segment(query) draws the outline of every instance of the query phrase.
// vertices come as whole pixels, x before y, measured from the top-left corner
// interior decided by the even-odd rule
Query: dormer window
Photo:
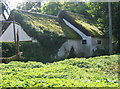
[[[97,40],[97,44],[101,44],[101,40]]]
[[[87,41],[86,40],[82,40],[82,44],[87,44]]]

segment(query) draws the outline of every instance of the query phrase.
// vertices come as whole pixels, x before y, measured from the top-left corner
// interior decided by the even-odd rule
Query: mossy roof
[[[85,34],[89,36],[103,37],[103,33],[96,27],[91,19],[79,14],[68,11],[62,11],[57,15],[59,16],[46,15],[34,13],[23,11],[13,10],[8,20],[13,20],[13,12],[15,17],[16,22],[20,24],[23,29],[25,30],[28,35],[34,38],[36,37],[34,37],[35,35],[38,39],[38,35],[41,36],[55,35],[56,37],[56,35],[60,37],[63,37],[73,39],[81,39],[81,36],[77,34],[74,30],[67,26],[62,19],[62,18],[66,18],[68,20],[81,31]],[[3,30],[7,29],[7,25],[8,27],[10,23],[8,23],[3,26]],[[36,32],[31,31],[34,29]]]
[[[22,27],[24,27],[24,23],[22,23],[18,20],[22,18],[17,18],[17,15],[21,15],[21,17],[23,17],[24,22],[30,25],[34,28],[35,28],[36,31],[42,33],[43,36],[45,32],[46,35],[48,31],[49,36],[51,33],[53,36],[53,33],[57,35],[58,36],[59,36],[72,39],[81,39],[81,37],[74,31],[66,25],[61,21],[59,19],[57,16],[47,15],[40,14],[28,12],[22,11],[14,11],[16,21],[21,24]]]
[[[103,36],[103,32],[98,29],[95,25],[95,21],[92,17],[88,17],[77,13],[75,13],[68,11],[62,11],[61,10],[60,15],[63,15],[62,18],[66,18],[68,20],[73,24],[74,24],[74,26],[78,27],[79,31],[80,30],[85,34],[89,36],[98,37],[102,37]]]

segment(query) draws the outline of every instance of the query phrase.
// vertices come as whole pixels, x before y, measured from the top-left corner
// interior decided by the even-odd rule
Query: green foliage
[[[93,56],[97,56],[104,55],[108,55],[109,54],[109,50],[107,49],[102,49],[98,48],[93,52]]]
[[[47,2],[47,4],[45,4],[45,5],[41,7],[41,11],[43,11],[40,13],[51,15],[56,15],[54,16],[58,15],[59,11],[62,10],[66,10],[81,14],[88,15],[87,9],[88,9],[87,5],[85,3],[81,2]]]
[[[115,2],[113,3],[112,4],[112,17],[113,31],[113,35],[115,39],[115,44],[118,45],[118,50],[120,47],[120,34],[119,36],[120,32],[119,29],[120,31],[120,19],[119,21],[120,17],[120,2]],[[120,50],[117,51],[120,53]]]
[[[41,2],[25,2],[21,3],[17,4],[17,5],[16,9],[23,10],[30,10],[36,12],[34,11],[41,12],[39,11],[41,10],[37,9],[41,7]]]
[[[59,42],[64,40],[56,39],[58,40],[54,39],[56,40],[52,39],[55,41],[50,41],[50,39],[48,38],[44,39],[43,39],[41,43],[24,42],[20,42],[20,52],[23,52],[23,57],[24,55],[25,59],[20,61],[31,61],[29,60],[33,61],[48,62],[57,61],[55,60],[60,60],[58,56],[57,55],[58,50],[60,46]],[[3,42],[2,45],[2,52],[3,50],[2,55],[4,57],[10,57],[14,55],[15,55],[15,43],[11,42]]]
[[[88,6],[83,2],[65,2],[63,3],[62,4],[62,9],[65,10],[71,11],[75,13],[79,13],[80,14],[89,16],[88,11],[87,13]]]
[[[4,43],[3,41],[2,46],[2,56],[5,57],[9,57],[15,55],[15,46],[14,42],[9,43],[7,42]]]
[[[58,13],[61,9],[61,4],[58,2],[49,2],[41,8],[42,13],[44,14],[53,15],[57,15]]]
[[[81,29],[82,27],[89,31],[92,36],[99,36],[97,37],[101,36],[99,37],[103,36],[103,32],[98,29],[95,25],[95,21],[94,18],[93,18],[90,16],[81,15],[76,13],[73,13],[69,11],[65,11],[67,12],[67,15],[71,16],[74,20],[74,21],[80,25],[81,25]]]
[[[96,22],[97,26],[98,27],[102,30],[100,31],[102,31],[106,33],[108,33],[108,3],[107,2],[101,3],[103,2],[99,3],[91,3],[93,2],[89,3],[88,4],[89,9],[87,10],[90,15],[91,15],[96,19],[97,23]]]
[[[103,31],[105,35],[108,35],[109,26],[108,13],[108,3],[106,2],[102,3],[104,2],[100,3],[89,3],[87,4],[89,8],[88,11],[88,13],[94,17],[95,17],[97,24],[96,22],[97,27],[101,29],[101,31]],[[120,19],[119,21],[120,17],[120,2],[112,2],[111,4],[111,8],[112,20],[112,24],[114,43],[115,44],[119,46],[118,48],[119,50],[120,44],[120,34],[119,36],[120,32],[119,29],[120,29],[119,25],[120,26],[119,22],[120,24]]]
[[[67,10],[77,13],[82,14],[89,17],[90,16],[94,17],[94,18],[96,22],[96,23],[93,24],[96,25],[99,29],[99,30],[103,32],[103,35],[108,36],[109,29],[108,26],[109,28],[108,12],[108,3],[106,2],[93,2],[95,3],[91,2],[90,3],[74,2],[65,2],[59,3],[58,7],[57,6],[54,7],[54,5],[56,3],[52,2],[44,6],[47,8],[48,5],[49,7],[49,4],[50,4],[50,7],[45,11],[43,9],[43,12],[47,12],[47,11],[49,12],[50,11],[51,13],[45,13],[48,14],[53,14],[55,10],[55,16],[56,14],[57,16],[56,12],[57,13],[61,10]],[[120,21],[119,23],[120,19],[119,21],[120,15],[120,2],[113,2],[111,6],[112,8],[111,12],[112,14],[112,19],[113,31],[113,35],[115,39],[115,42],[114,43],[120,47],[120,38],[119,36],[120,32],[119,34],[120,30],[119,32],[120,27],[119,29],[120,23],[119,25]],[[94,26],[90,24],[86,24],[84,23],[77,20],[75,21],[81,24],[82,23],[82,26],[85,27],[90,30],[93,29],[97,29],[95,28],[94,27]],[[94,35],[97,34],[96,31],[92,30],[94,31],[91,31]],[[54,8],[53,10],[48,10],[52,8],[53,6]],[[54,9],[56,8],[57,8],[59,7],[59,9]]]
[[[32,2],[25,2],[23,3],[19,3],[19,5],[17,5],[17,9],[24,10],[29,10],[36,4]]]
[[[56,62],[52,63],[48,63],[44,64],[40,62],[34,62],[28,61],[30,62],[23,62],[13,61],[8,64],[0,64],[0,67],[2,78],[0,86],[0,88],[7,87],[92,87],[100,87],[103,89],[103,87],[107,87],[105,89],[108,87],[108,89],[111,87],[116,87],[116,89],[117,89],[118,85],[117,80],[118,82],[118,69],[117,71],[118,63],[118,56],[120,55],[112,55],[110,56],[104,56],[89,58],[76,58],[66,59],[63,61]]]
[[[18,23],[19,21],[19,23],[24,30],[27,34],[35,39],[39,40],[38,41],[44,37],[47,36],[45,37],[60,38],[62,39],[62,37],[71,38],[80,38],[76,33],[65,25],[64,26],[62,21],[61,23],[58,18],[54,16],[43,15],[39,14],[32,13],[19,11],[14,11],[15,15],[15,18]]]

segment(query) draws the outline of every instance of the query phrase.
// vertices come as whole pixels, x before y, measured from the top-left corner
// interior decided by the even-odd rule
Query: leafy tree
[[[60,10],[67,10],[77,13],[81,14],[88,15],[87,9],[88,9],[87,5],[85,3],[81,2],[76,2],[78,3],[74,2],[62,2],[64,3],[60,2],[49,2],[41,8],[41,10],[43,14],[56,15],[58,14]]]
[[[42,13],[45,14],[53,15],[57,15],[60,10],[61,10],[61,6],[60,2],[49,2],[41,8]]]
[[[90,15],[96,19],[97,23],[98,24],[96,24],[98,28],[99,26],[99,29],[102,29],[100,30],[106,33],[108,33],[108,3],[107,2],[105,3],[95,2],[97,3],[93,2],[95,3],[89,3],[87,4],[89,9],[87,11]]]
[[[32,2],[25,2],[23,3],[19,3],[17,7],[17,9],[25,10],[29,10],[33,7],[34,3]]]
[[[101,28],[102,31],[105,32],[105,36],[107,34],[108,35],[109,30],[109,26],[108,11],[108,3],[106,2],[107,3],[103,2],[105,3],[89,3],[87,4],[89,8],[88,11],[88,13],[94,17],[95,17],[95,18],[97,22],[97,26],[100,28]],[[112,27],[113,31],[113,39],[114,37],[113,42],[119,46],[120,48],[120,34],[119,36],[120,32],[119,29],[120,31],[120,19],[119,21],[120,17],[120,2],[113,2],[111,6],[112,8],[111,12],[112,10],[112,21],[113,29]]]
[[[115,2],[113,3],[112,4],[112,17],[113,31],[113,35],[115,39],[115,44],[118,44],[119,48],[116,49],[119,49],[120,47],[120,2]],[[119,51],[120,53],[120,50],[116,50]]]
[[[62,9],[71,11],[77,13],[81,14],[88,15],[87,9],[88,11],[88,6],[83,2],[64,2],[62,5]]]
[[[24,3],[20,3],[17,5],[17,9],[24,10],[28,10],[40,12],[39,8],[41,7],[41,2],[22,2]]]

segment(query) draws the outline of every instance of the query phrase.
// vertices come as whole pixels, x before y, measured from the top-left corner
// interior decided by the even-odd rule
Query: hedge
[[[23,56],[26,58],[22,61],[34,61],[47,62],[51,62],[56,61],[61,59],[57,56],[57,54],[58,50],[61,46],[54,42],[49,43],[49,42],[47,43],[44,39],[44,42],[43,43],[39,43],[38,41],[38,43],[28,42],[20,42],[20,52],[23,52]],[[15,43],[13,42],[2,42],[2,56],[5,57],[9,57],[15,55]]]

